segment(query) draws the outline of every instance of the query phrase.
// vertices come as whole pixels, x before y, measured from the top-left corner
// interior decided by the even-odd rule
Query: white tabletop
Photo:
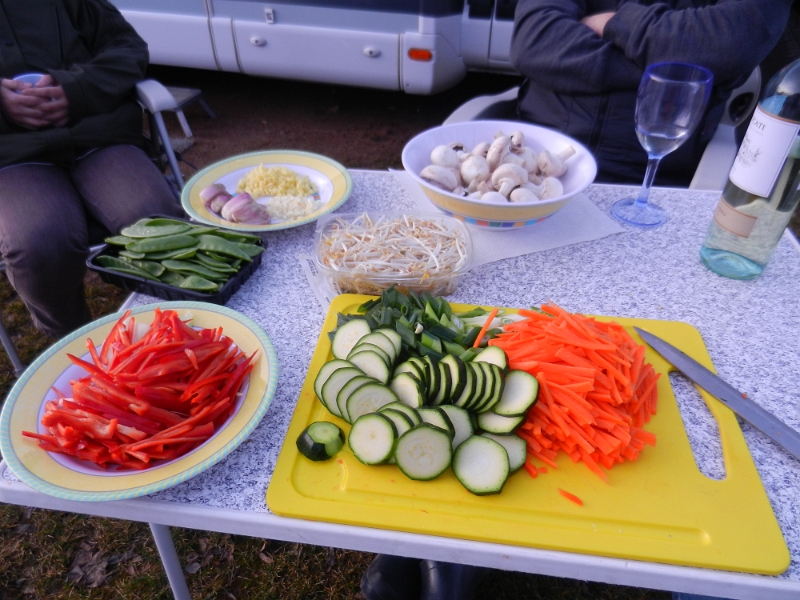
[[[10,503],[178,526],[367,551],[399,554],[580,579],[737,598],[798,598],[800,594],[800,463],[747,424],[742,428],[793,559],[785,574],[770,577],[541,550],[284,518],[269,513],[264,497],[325,316],[303,275],[297,255],[311,252],[314,224],[264,235],[269,245],[260,268],[227,305],[255,320],[273,340],[279,359],[279,383],[273,402],[261,424],[241,446],[219,464],[178,486],[144,498],[104,503],[66,501],[47,496],[22,484],[4,464],[0,464],[0,500]],[[467,273],[450,301],[499,306],[530,306],[551,300],[574,312],[688,322],[700,331],[719,375],[794,428],[800,429],[800,250],[791,234],[785,235],[761,278],[747,282],[724,279],[704,269],[697,254],[719,193],[654,188],[650,199],[668,209],[669,223],[652,231],[626,227],[621,234],[482,265]],[[353,193],[340,212],[414,207],[413,202],[389,172],[353,171]],[[681,402],[682,390],[675,389],[701,471],[715,478],[724,474],[715,427],[706,408]],[[636,191],[629,187],[593,185],[586,194],[606,214],[612,201]],[[147,304],[158,300],[141,296],[136,303]]]

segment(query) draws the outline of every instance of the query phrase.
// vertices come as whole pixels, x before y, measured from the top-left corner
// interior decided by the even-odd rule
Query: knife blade
[[[648,344],[685,375],[720,401],[754,427],[764,433],[796,458],[800,459],[800,434],[769,412],[764,409],[698,362],[674,346],[654,335],[637,327],[633,327]]]

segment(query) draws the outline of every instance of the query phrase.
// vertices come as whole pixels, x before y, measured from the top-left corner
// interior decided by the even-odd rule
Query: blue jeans
[[[0,169],[0,248],[9,279],[29,310],[36,326],[46,334],[58,338],[89,322],[91,318],[84,294],[83,283],[89,246],[102,241],[102,236],[113,233],[143,217],[151,215],[183,216],[183,211],[164,177],[141,149],[127,144],[97,150],[78,160],[74,168],[67,169],[50,164],[20,164]],[[101,239],[90,239],[89,219],[100,225]]]

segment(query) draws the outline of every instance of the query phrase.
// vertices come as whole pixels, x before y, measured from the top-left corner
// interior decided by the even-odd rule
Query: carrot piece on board
[[[583,506],[583,501],[577,496],[560,488],[557,488],[558,491],[563,497],[579,506]]]
[[[480,330],[477,336],[473,345],[474,349],[475,348],[479,347],[484,335],[485,335],[489,328],[491,323],[499,312],[499,308],[494,308],[489,314],[483,326]]]

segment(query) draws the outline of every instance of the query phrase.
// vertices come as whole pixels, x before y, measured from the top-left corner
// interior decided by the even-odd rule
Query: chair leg
[[[202,98],[198,98],[198,102],[208,115],[211,118],[216,118],[216,115],[208,105]]]
[[[161,144],[166,152],[171,169],[178,185],[181,190],[184,186],[184,181],[180,171],[177,159],[171,145],[164,121],[161,113],[156,113],[153,115],[158,132],[161,137]]]
[[[17,379],[21,376],[26,367],[22,362],[13,343],[2,322],[0,322],[0,340],[13,366]]]
[[[149,523],[151,530],[165,571],[167,575],[175,600],[192,600],[174,544],[174,543],[168,526],[153,523]]]
[[[189,138],[193,137],[193,135],[187,120],[182,110],[176,110],[175,112],[177,117],[186,137]]]

